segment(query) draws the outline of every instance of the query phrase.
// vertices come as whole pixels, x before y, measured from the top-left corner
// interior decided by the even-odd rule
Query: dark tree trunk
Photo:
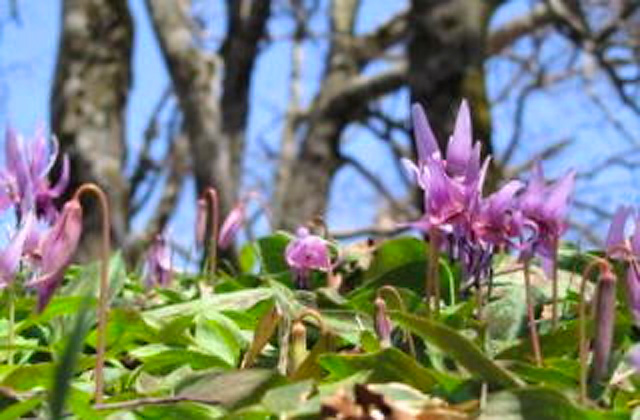
[[[485,0],[453,0],[449,1],[427,0],[413,0],[410,16],[410,28],[412,35],[408,43],[409,71],[409,85],[411,92],[412,102],[419,102],[425,107],[430,123],[440,143],[441,150],[445,150],[459,104],[464,97],[471,102],[474,136],[483,142],[483,155],[491,154],[491,116],[486,94],[484,66],[488,19],[491,10]]]
[[[128,228],[128,183],[123,173],[123,164],[126,158],[125,133],[125,106],[131,78],[131,55],[133,35],[133,25],[126,0],[64,0],[62,27],[55,78],[50,99],[52,131],[58,136],[62,151],[71,157],[71,181],[69,195],[83,182],[94,182],[104,188],[109,196],[112,213],[113,235],[116,244],[123,240]],[[80,249],[80,258],[97,255],[100,217],[94,200],[87,200],[83,243]]]

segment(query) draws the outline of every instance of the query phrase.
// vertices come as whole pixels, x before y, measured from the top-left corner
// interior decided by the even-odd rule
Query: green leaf
[[[241,271],[245,273],[253,273],[256,265],[258,261],[258,253],[257,246],[255,242],[248,242],[243,245],[239,253],[238,260]]]
[[[364,284],[354,294],[370,289],[377,289],[385,284],[408,288],[423,295],[427,260],[427,245],[422,241],[413,237],[402,237],[396,239],[392,239],[385,242],[374,251],[373,260],[369,268],[364,274]]]
[[[199,315],[196,319],[195,343],[202,351],[223,359],[230,366],[237,366],[241,349],[246,343],[239,328],[230,319],[219,313],[215,312],[211,312],[206,315]]]
[[[311,380],[307,380],[279,387],[267,391],[262,400],[262,405],[272,412],[277,414],[281,417],[289,418],[289,413],[296,412],[300,405],[308,399],[314,387],[314,382]]]
[[[183,303],[166,306],[146,311],[142,315],[146,322],[153,326],[158,326],[172,318],[180,316],[194,316],[201,313],[204,314],[211,311],[233,310],[240,311],[249,309],[257,303],[273,296],[273,291],[267,288],[256,288],[254,289],[218,294]]]
[[[501,420],[505,419],[522,420],[593,420],[601,418],[596,412],[592,412],[579,408],[560,392],[552,389],[540,387],[530,387],[510,391],[506,391],[490,395],[486,406],[480,416],[478,420]]]
[[[439,382],[442,377],[435,372],[422,366],[414,359],[397,349],[389,348],[376,353],[366,354],[328,354],[320,357],[320,365],[330,372],[332,381],[343,379],[362,371],[370,371],[371,375],[369,378],[371,382],[403,382],[415,388],[425,392],[430,392]]]
[[[145,365],[144,370],[152,374],[159,374],[168,373],[180,367],[187,365],[195,370],[199,370],[216,367],[232,367],[220,357],[194,350],[176,347],[172,347],[160,344],[152,344],[134,349],[129,353],[132,357],[140,359]]]
[[[54,380],[49,400],[50,412],[50,418],[53,420],[62,419],[64,406],[69,390],[72,378],[74,374],[78,356],[81,351],[84,340],[89,327],[88,320],[88,306],[85,304],[78,314],[73,331],[66,344],[65,349],[60,360],[55,369]]]
[[[135,410],[136,418],[143,420],[208,420],[218,418],[222,412],[219,408],[205,405],[188,402],[180,402],[180,403],[146,406]]]
[[[275,233],[276,234],[258,239],[257,243],[260,252],[262,271],[269,274],[276,274],[290,270],[285,259],[285,249],[292,238],[289,234],[282,232]]]
[[[50,385],[51,375],[53,374],[54,368],[53,363],[46,362],[48,363],[39,363],[28,365],[19,366],[13,369],[4,379],[1,384],[16,391],[26,391],[40,387],[46,387]]]
[[[176,390],[178,396],[196,399],[200,401],[208,401],[213,404],[218,404],[226,408],[233,409],[241,406],[258,403],[268,389],[283,383],[283,379],[272,370],[260,369],[246,369],[237,371],[223,372],[210,372],[194,375],[183,382]]]
[[[491,360],[481,351],[479,347],[456,331],[444,325],[434,321],[395,311],[390,312],[392,319],[419,336],[428,343],[434,345],[463,366],[469,371],[478,375],[489,383],[509,387],[519,386],[521,382],[517,377]]]
[[[43,396],[38,396],[23,401],[17,402],[7,407],[4,407],[0,413],[0,420],[10,420],[23,418],[27,417],[25,416],[32,411],[42,403],[44,398]]]

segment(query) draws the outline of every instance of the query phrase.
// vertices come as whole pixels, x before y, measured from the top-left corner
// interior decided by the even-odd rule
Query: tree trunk
[[[484,156],[491,153],[491,116],[486,93],[484,67],[487,28],[490,9],[487,2],[482,0],[453,0],[449,1],[427,0],[413,0],[410,21],[412,35],[408,45],[409,68],[409,85],[413,102],[419,102],[424,106],[431,125],[439,141],[441,150],[445,151],[460,101],[464,98],[469,99],[472,110],[474,137],[482,142]],[[488,179],[495,179],[492,175]]]
[[[60,142],[62,152],[69,155],[71,163],[71,181],[68,195],[72,194],[79,185],[86,182],[93,182],[104,188],[110,199],[112,215],[113,237],[116,244],[123,240],[128,229],[128,183],[123,173],[123,165],[126,158],[125,131],[125,107],[131,79],[131,55],[133,35],[133,25],[126,0],[65,0],[63,6],[62,27],[55,78],[50,99],[51,109],[51,127]],[[100,220],[95,200],[86,200],[85,205],[85,223],[82,244],[79,257],[85,259],[98,255]]]

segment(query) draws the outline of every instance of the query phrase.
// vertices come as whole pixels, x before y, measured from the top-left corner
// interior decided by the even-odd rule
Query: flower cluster
[[[58,143],[53,141],[53,150],[49,152],[48,141],[42,130],[37,131],[35,138],[28,142],[10,128],[5,137],[6,167],[0,170],[0,211],[14,209],[17,219],[17,226],[7,245],[0,253],[0,288],[6,288],[13,282],[21,263],[26,263],[30,269],[26,286],[36,289],[38,296],[38,307],[41,311],[51,298],[52,294],[62,281],[65,268],[70,262],[79,240],[82,226],[82,208],[77,199],[69,200],[59,212],[54,203],[66,190],[69,178],[69,163],[67,157],[63,157],[61,174],[57,182],[53,185],[49,181],[50,172],[58,157]]]
[[[541,166],[536,164],[532,178],[528,185],[516,180],[509,181],[497,191],[487,197],[482,194],[490,158],[481,161],[481,143],[472,141],[472,126],[468,102],[463,101],[458,112],[453,133],[449,139],[445,157],[441,154],[435,137],[424,112],[420,105],[413,105],[412,112],[414,132],[418,155],[417,163],[405,160],[404,164],[424,193],[424,216],[409,225],[427,233],[431,239],[445,238],[436,245],[445,248],[461,261],[468,279],[479,281],[489,275],[492,255],[497,249],[518,249],[522,259],[528,259],[535,255],[542,257],[544,268],[550,268],[557,250],[558,240],[567,228],[566,215],[570,195],[573,188],[575,173],[570,171],[554,184],[545,183]]]

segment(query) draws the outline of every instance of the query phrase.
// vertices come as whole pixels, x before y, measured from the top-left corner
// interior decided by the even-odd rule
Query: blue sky
[[[3,10],[0,15],[0,130],[10,123],[26,134],[31,133],[38,123],[48,124],[49,88],[54,71],[61,12],[61,1],[21,0],[19,4],[20,24],[10,20]],[[523,145],[515,156],[515,162],[523,162],[550,143],[563,138],[575,139],[574,143],[560,158],[546,164],[550,176],[558,176],[570,166],[585,170],[600,161],[605,153],[632,147],[629,141],[623,139],[581,94],[585,87],[579,83],[563,83],[543,93],[535,93],[526,112]],[[245,180],[245,188],[251,188],[270,182],[272,165],[264,159],[263,143],[276,149],[281,129],[279,118],[286,108],[291,42],[279,41],[268,46],[261,52],[252,86],[248,149],[245,167],[252,175]],[[129,0],[135,23],[135,41],[133,85],[127,108],[127,141],[131,149],[128,170],[134,166],[144,128],[155,104],[169,82],[142,0]],[[343,168],[335,179],[331,194],[331,205],[327,217],[332,228],[338,229],[369,225],[376,213],[376,204],[383,203],[372,188],[352,168]],[[405,191],[385,144],[376,139],[364,127],[352,126],[345,132],[342,145],[344,154],[359,157],[365,156],[364,162],[371,171],[382,175],[383,182],[399,196]],[[638,203],[638,182],[629,171],[612,171],[588,184],[578,184],[579,195],[603,203],[610,211],[617,202]],[[321,58],[327,44],[321,40],[304,44],[303,101],[309,102],[317,90],[322,66]],[[388,2],[365,0],[357,22],[357,31],[362,32],[369,30],[406,5],[406,1]],[[514,103],[512,98],[493,108],[494,141],[498,156],[505,147],[513,129],[512,118]],[[170,232],[193,232],[193,184],[187,181],[177,218],[172,219]],[[493,60],[487,64],[489,92],[494,95],[508,80],[516,69],[504,60]],[[640,132],[637,119],[624,110],[607,89],[598,87],[597,92],[631,132]],[[403,92],[384,101],[384,108],[394,111],[396,118],[406,119],[408,108],[408,94]],[[526,10],[527,1],[513,1],[499,12],[492,24],[497,25]],[[206,18],[223,23],[224,1],[194,2],[206,12]],[[269,31],[276,38],[291,31],[290,23],[284,17],[270,21]],[[553,58],[563,40],[559,39],[549,46],[549,67],[560,66],[562,58]],[[318,15],[312,25],[319,34],[326,30],[326,21]],[[220,39],[224,33],[224,25],[216,25],[212,39]],[[518,44],[516,51],[525,53],[530,46],[526,41]],[[150,213],[146,210],[133,226],[141,226]],[[180,242],[189,244],[191,237],[175,237]],[[379,69],[379,63],[367,70],[373,73]],[[160,144],[155,152],[160,156],[163,151]],[[584,214],[585,221],[589,221],[589,214]],[[205,2],[212,7],[203,9]]]

